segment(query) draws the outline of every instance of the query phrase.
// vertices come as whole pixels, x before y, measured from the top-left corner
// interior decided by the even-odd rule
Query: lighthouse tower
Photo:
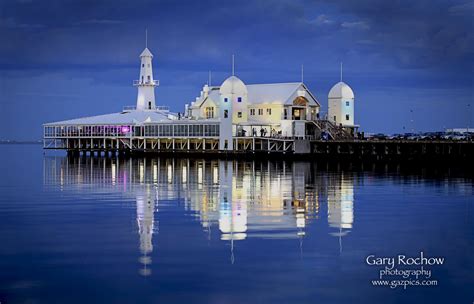
[[[140,72],[140,76],[139,80],[134,80],[134,85],[138,87],[138,91],[136,109],[139,110],[154,110],[156,107],[155,103],[155,99],[154,88],[159,85],[159,81],[153,80],[152,60],[153,56],[149,49],[146,47],[140,55],[141,63]]]

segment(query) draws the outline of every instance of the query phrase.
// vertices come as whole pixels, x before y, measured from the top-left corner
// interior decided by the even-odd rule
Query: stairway
[[[335,140],[346,140],[353,139],[353,135],[344,128],[328,120],[315,120],[317,121],[313,121],[313,122],[317,127],[320,131],[324,131],[328,134],[330,139]]]

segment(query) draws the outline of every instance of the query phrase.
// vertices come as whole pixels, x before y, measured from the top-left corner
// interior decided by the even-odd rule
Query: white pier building
[[[321,119],[320,114],[320,104],[315,96],[303,82],[260,84],[246,84],[233,74],[219,86],[205,85],[196,100],[186,105],[183,113],[172,113],[166,106],[156,106],[154,89],[159,85],[159,81],[154,79],[152,65],[153,53],[146,47],[140,55],[140,77],[132,83],[138,88],[136,106],[123,108],[122,112],[49,123],[44,124],[44,149],[66,149],[72,151],[95,151],[194,152],[214,151],[219,152],[252,152],[256,151],[302,153],[308,152],[309,140],[319,140],[322,134],[334,139],[345,139],[354,137],[356,127],[354,123],[354,94],[347,84],[338,82],[329,93],[329,119]]]

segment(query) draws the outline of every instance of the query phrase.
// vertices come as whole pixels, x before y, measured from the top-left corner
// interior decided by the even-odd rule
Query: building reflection
[[[331,232],[331,235],[338,237],[339,241],[340,250],[342,253],[342,238],[348,234],[352,228],[354,217],[353,205],[354,201],[354,184],[352,178],[341,174],[334,184],[328,190],[328,196],[327,200],[328,208],[328,222],[329,226],[336,229],[336,231]]]
[[[153,236],[158,232],[158,202],[164,200],[168,201],[175,200],[184,201],[185,214],[192,214],[211,239],[216,232],[218,239],[230,244],[230,259],[233,264],[235,260],[234,253],[237,243],[250,238],[275,238],[299,240],[300,249],[309,232],[308,227],[317,229],[318,225],[310,225],[318,220],[321,210],[327,209],[327,219],[331,235],[338,237],[342,247],[342,239],[352,228],[354,221],[354,178],[346,174],[330,174],[312,163],[305,162],[263,161],[231,161],[198,159],[146,158],[131,159],[100,157],[85,157],[75,158],[44,156],[44,186],[60,187],[61,191],[84,191],[85,186],[91,187],[88,191],[93,192],[95,188],[99,194],[110,193],[128,198],[135,203],[139,240],[140,260],[140,274],[151,275],[154,246]]]
[[[152,237],[155,230],[155,224],[158,226],[154,218],[154,213],[158,211],[156,208],[158,201],[150,187],[146,187],[145,191],[137,191],[136,200],[137,223],[140,242],[140,251],[142,255],[139,260],[143,267],[140,270],[140,274],[147,276],[151,274],[151,270],[149,266],[152,262],[150,254],[152,253],[153,249]]]

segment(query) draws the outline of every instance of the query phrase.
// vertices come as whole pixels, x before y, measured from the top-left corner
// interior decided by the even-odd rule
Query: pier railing
[[[159,80],[142,81],[140,80],[134,80],[133,83],[134,86],[144,85],[155,86],[159,86]]]
[[[165,112],[169,112],[170,110],[168,106],[156,106],[153,110]],[[131,111],[136,110],[136,106],[124,106],[123,109],[123,111]]]

